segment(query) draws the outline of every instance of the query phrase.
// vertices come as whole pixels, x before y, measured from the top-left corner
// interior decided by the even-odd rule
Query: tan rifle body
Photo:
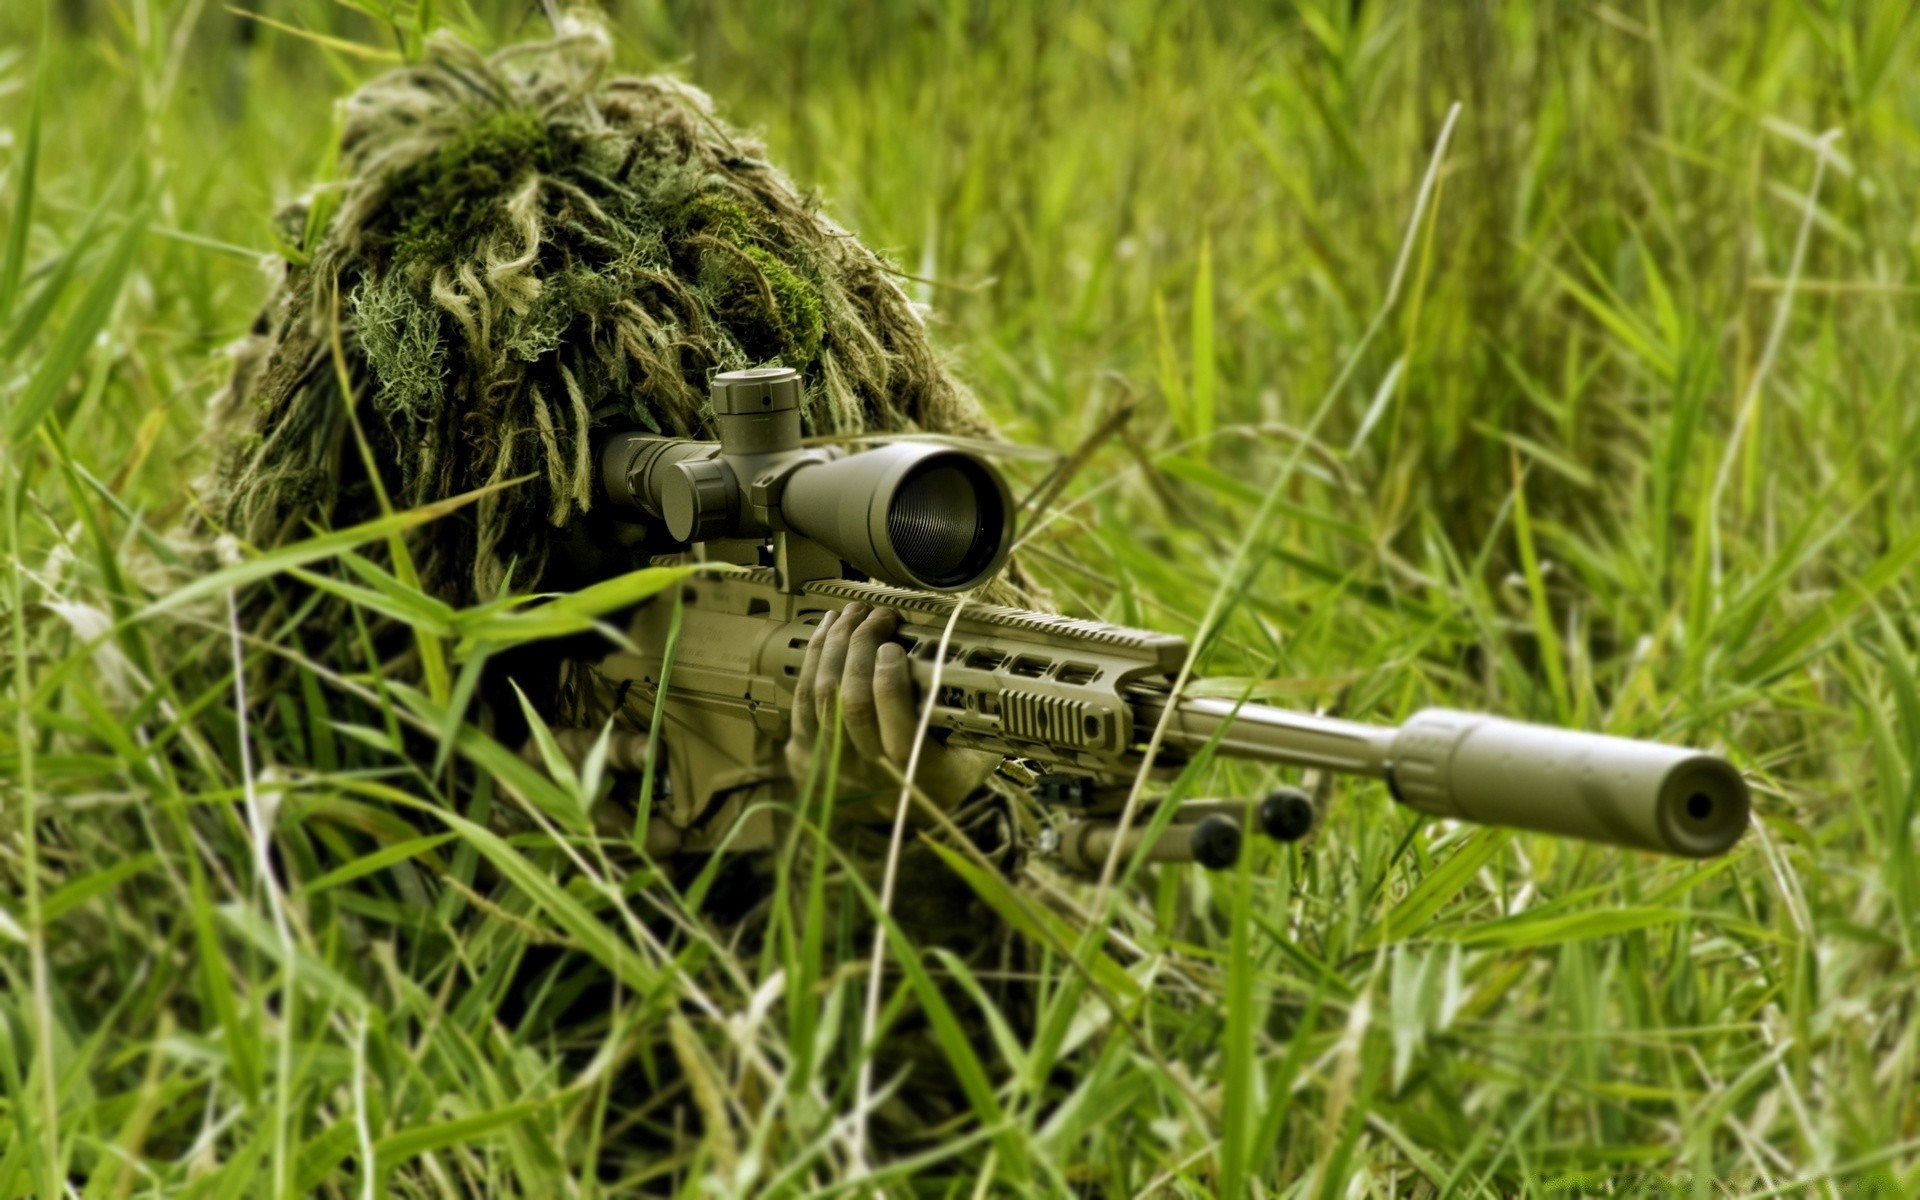
[[[694,576],[638,611],[630,636],[639,653],[614,653],[601,668],[645,729],[664,677],[667,697],[662,726],[670,785],[654,804],[652,846],[687,850],[754,849],[773,845],[796,794],[782,755],[804,648],[823,614],[853,602],[895,610],[920,696],[934,695],[930,724],[955,745],[989,750],[1091,782],[1093,796],[1135,777],[1156,724],[1166,720],[1155,772],[1170,772],[1211,746],[1213,754],[1386,780],[1398,800],[1432,815],[1696,857],[1722,853],[1738,839],[1748,820],[1747,785],[1726,760],[1694,750],[1437,709],[1424,710],[1400,727],[1384,727],[1211,698],[1171,698],[1171,686],[1189,651],[1186,641],[1171,635],[959,600],[955,596],[851,580],[822,580],[783,592],[770,568],[755,567]],[[671,663],[664,656],[677,606],[680,629]]]

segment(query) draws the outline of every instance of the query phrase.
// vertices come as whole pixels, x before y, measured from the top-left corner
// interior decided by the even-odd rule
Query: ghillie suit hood
[[[213,522],[258,548],[378,516],[381,499],[364,464],[370,461],[396,510],[531,476],[412,534],[409,545],[425,589],[460,605],[536,585],[562,528],[594,503],[590,432],[609,423],[689,436],[708,436],[707,384],[713,372],[773,363],[802,369],[810,389],[803,423],[810,435],[922,430],[980,437],[992,433],[976,403],[931,350],[923,322],[887,266],[766,161],[763,145],[722,125],[702,92],[667,76],[601,78],[609,55],[605,35],[586,28],[486,56],[450,37],[432,40],[424,62],[374,79],[344,102],[338,182],[282,215],[292,252],[215,409],[213,441],[224,449],[201,495]]]

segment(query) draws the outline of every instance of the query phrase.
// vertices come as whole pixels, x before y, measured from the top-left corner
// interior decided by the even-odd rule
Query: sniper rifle
[[[1177,636],[961,599],[1002,568],[1012,542],[1015,507],[1003,477],[983,456],[957,446],[899,439],[854,452],[802,445],[800,374],[774,367],[718,374],[712,392],[717,442],[618,432],[597,445],[601,487],[615,510],[661,524],[688,552],[654,562],[717,561],[733,568],[696,574],[642,606],[633,620],[630,651],[611,654],[601,667],[645,729],[663,698],[667,782],[654,800],[645,842],[654,854],[762,849],[778,844],[798,791],[782,757],[805,646],[824,614],[855,602],[891,610],[934,736],[1035,766],[1033,791],[1057,816],[1036,847],[1072,870],[1097,873],[1111,854],[1221,868],[1236,861],[1249,831],[1291,841],[1312,826],[1314,808],[1305,793],[1284,787],[1257,801],[1184,802],[1165,818],[1116,821],[1156,729],[1163,727],[1151,773],[1162,779],[1204,753],[1384,780],[1396,800],[1426,814],[1697,858],[1725,853],[1748,825],[1748,786],[1727,760],[1696,750],[1434,708],[1391,728],[1173,691],[1189,647]]]

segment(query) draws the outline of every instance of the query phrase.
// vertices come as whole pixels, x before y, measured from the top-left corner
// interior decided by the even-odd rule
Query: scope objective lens
[[[886,526],[895,554],[916,576],[935,586],[954,586],[980,575],[992,562],[999,550],[998,540],[1004,520],[999,489],[975,460],[958,454],[934,456],[915,466],[898,485],[888,508]]]

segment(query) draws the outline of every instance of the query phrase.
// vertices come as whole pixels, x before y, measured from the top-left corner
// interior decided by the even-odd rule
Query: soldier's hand
[[[824,616],[809,641],[796,684],[792,735],[785,749],[789,770],[796,782],[806,779],[817,749],[830,745],[829,733],[838,707],[845,733],[838,773],[842,792],[880,792],[889,810],[899,787],[879,763],[886,762],[905,773],[920,718],[905,650],[891,639],[898,621],[892,610],[854,603]],[[981,785],[996,768],[1000,756],[987,752],[950,747],[930,737],[921,749],[914,780],[917,787],[942,808],[952,809]]]

